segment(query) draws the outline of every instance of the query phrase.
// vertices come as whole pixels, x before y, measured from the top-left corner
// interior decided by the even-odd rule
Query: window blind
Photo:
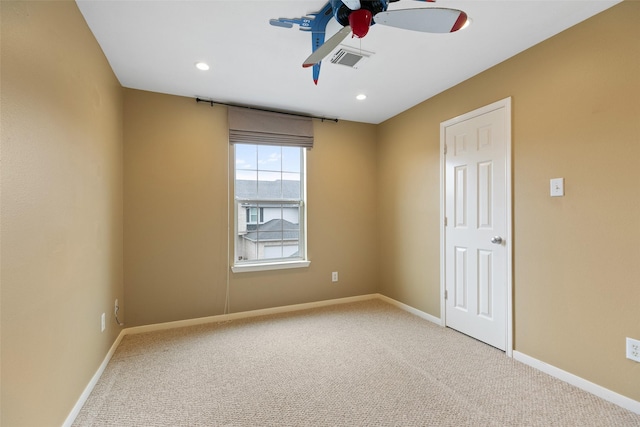
[[[303,147],[309,149],[313,147],[313,124],[311,118],[237,107],[228,107],[229,140],[231,144],[239,143],[250,144],[275,145]]]

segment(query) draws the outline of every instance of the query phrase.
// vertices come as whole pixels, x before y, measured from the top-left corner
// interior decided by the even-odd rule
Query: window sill
[[[241,264],[230,266],[233,273],[255,272],[260,271],[279,270],[283,269],[304,268],[308,267],[310,265],[310,261],[306,260],[302,260],[298,261],[292,261],[272,263]]]

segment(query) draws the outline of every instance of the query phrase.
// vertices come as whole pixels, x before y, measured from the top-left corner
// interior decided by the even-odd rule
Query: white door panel
[[[508,197],[509,185],[508,157],[510,140],[509,108],[486,108],[444,123],[441,128],[446,148],[444,174],[444,213],[446,220],[443,245],[444,253],[445,324],[453,328],[503,350],[507,348],[508,317],[510,257],[508,246],[510,234]]]

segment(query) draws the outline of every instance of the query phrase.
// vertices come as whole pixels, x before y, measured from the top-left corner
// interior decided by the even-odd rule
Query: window
[[[259,207],[245,207],[246,213],[246,218],[247,224],[255,224],[264,222],[264,207],[257,208]]]
[[[250,266],[262,269],[269,266],[275,268],[306,266],[305,225],[305,147],[235,143],[234,147],[235,173],[234,187],[235,191],[235,246],[234,271]]]

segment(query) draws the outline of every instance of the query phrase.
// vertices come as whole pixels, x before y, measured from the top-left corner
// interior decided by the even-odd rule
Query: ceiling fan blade
[[[345,26],[319,47],[303,62],[303,67],[309,67],[319,62],[323,59],[349,35],[351,31],[351,26]]]
[[[467,16],[465,12],[456,9],[440,8],[418,8],[416,9],[404,9],[381,12],[377,13],[374,17],[374,23],[415,31],[434,33],[449,33],[459,30],[467,22]]]

